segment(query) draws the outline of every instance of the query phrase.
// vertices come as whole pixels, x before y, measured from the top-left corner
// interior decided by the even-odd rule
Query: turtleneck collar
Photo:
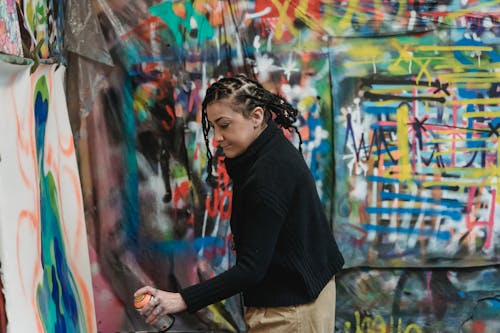
[[[255,160],[257,154],[266,143],[272,139],[275,135],[281,131],[278,127],[274,121],[270,120],[267,126],[257,138],[252,142],[244,153],[236,157],[232,158],[225,158],[224,162],[229,175],[233,180],[245,175],[247,171],[252,164],[251,162]]]

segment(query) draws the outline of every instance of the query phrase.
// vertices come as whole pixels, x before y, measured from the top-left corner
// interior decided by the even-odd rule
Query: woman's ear
[[[257,107],[255,107],[250,116],[254,122],[254,127],[261,127],[264,120],[264,114],[265,112],[263,108],[259,106]]]

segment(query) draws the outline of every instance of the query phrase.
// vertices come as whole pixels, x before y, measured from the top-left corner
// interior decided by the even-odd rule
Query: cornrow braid
[[[286,129],[290,131],[294,130],[297,134],[299,139],[299,151],[302,152],[302,139],[299,131],[295,124],[299,111],[295,108],[281,96],[271,92],[266,89],[257,81],[248,78],[244,75],[240,74],[233,77],[226,77],[221,79],[214,83],[207,89],[205,97],[202,103],[202,126],[207,152],[207,183],[213,187],[217,186],[215,177],[212,173],[213,167],[213,157],[210,147],[209,136],[210,126],[206,110],[208,105],[212,103],[226,98],[236,106],[239,106],[234,109],[241,109],[244,116],[249,116],[252,111],[257,107],[261,107],[264,111],[264,119],[266,122],[271,119],[282,128]]]

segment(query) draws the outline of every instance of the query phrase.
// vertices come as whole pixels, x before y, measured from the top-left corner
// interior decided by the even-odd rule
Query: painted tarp
[[[0,130],[2,137],[0,144],[1,161],[0,166],[0,246],[1,274],[7,324],[5,332],[96,332],[96,327],[82,196],[72,134],[69,123],[63,83],[65,67],[53,65],[40,65],[36,71],[30,75],[31,63],[20,65],[0,61],[0,99],[3,104],[0,116]]]

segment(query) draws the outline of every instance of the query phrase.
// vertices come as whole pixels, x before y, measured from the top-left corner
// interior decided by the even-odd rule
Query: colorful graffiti
[[[265,87],[286,97],[301,112],[297,125],[303,139],[303,153],[315,179],[319,193],[347,263],[347,269],[337,276],[337,332],[481,332],[498,331],[498,282],[491,277],[498,273],[499,226],[498,165],[498,66],[500,5],[495,1],[320,1],[291,0],[253,1],[119,1],[67,2],[69,40],[70,58],[68,96],[79,167],[92,270],[97,330],[104,332],[145,330],[149,328],[133,308],[130,296],[139,285],[150,284],[173,291],[223,272],[234,262],[229,225],[232,189],[219,148],[211,146],[217,183],[206,184],[206,152],[200,120],[200,105],[206,88],[219,77],[241,72],[259,80]],[[25,36],[31,36],[31,50],[42,41],[39,57],[60,52],[61,7],[56,0],[42,6],[35,1],[24,1]],[[195,314],[178,314],[174,330],[245,331],[238,295]],[[81,18],[92,23],[82,30]],[[298,138],[290,134],[288,138],[298,145]]]
[[[45,331],[63,332],[72,331],[89,331],[92,326],[92,320],[87,324],[87,318],[82,317],[84,303],[78,289],[78,280],[68,264],[68,259],[62,233],[62,208],[58,202],[60,197],[58,185],[59,172],[70,173],[74,180],[78,179],[77,175],[71,174],[71,170],[59,170],[53,157],[52,146],[46,144],[46,132],[49,114],[55,112],[49,108],[50,99],[48,85],[46,76],[42,76],[35,82],[34,91],[35,139],[37,144],[36,148],[40,191],[41,221],[40,233],[41,237],[41,255],[43,271],[43,283],[38,284],[37,291],[37,305]],[[71,141],[59,142],[60,145],[69,145],[69,147],[61,147],[68,153],[73,152],[73,142]],[[75,184],[75,189],[79,189],[79,185]],[[79,225],[84,224],[81,219]]]
[[[360,251],[367,255],[352,257],[351,265],[364,264],[382,266],[405,265],[444,265],[448,260],[459,266],[498,263],[498,226],[494,225],[499,218],[497,190],[498,153],[496,108],[497,100],[494,68],[499,59],[496,48],[462,35],[456,37],[454,30],[427,33],[417,37],[406,36],[374,40],[344,41],[342,50],[333,50],[339,74],[335,76],[336,153],[340,157],[335,167],[338,177],[347,181],[337,181],[338,202],[336,220],[341,223],[347,222],[342,228],[345,237],[355,239],[364,238],[353,249],[344,248],[346,253]],[[356,226],[351,236],[350,229],[352,225]],[[355,50],[365,50],[362,55]]]
[[[14,0],[0,3],[0,52],[7,54],[18,56],[23,56],[20,32],[17,13],[16,8],[16,4]]]
[[[8,330],[41,332],[96,331],[93,296],[91,290],[90,269],[80,184],[72,135],[67,114],[65,95],[54,93],[63,89],[64,68],[53,65],[42,65],[30,76],[31,64],[12,65],[1,61],[2,79],[0,93],[6,104],[2,118],[2,132],[4,136],[1,147],[2,160],[0,173],[2,205],[0,218],[1,240],[2,279]]]
[[[470,332],[479,333],[492,332],[498,330],[498,311],[500,311],[500,301],[498,297],[499,280],[495,277],[499,274],[498,266],[479,269],[440,270],[412,269],[354,269],[344,272],[337,286],[337,312],[336,331],[345,333],[374,332],[406,332],[410,333],[431,332]]]

